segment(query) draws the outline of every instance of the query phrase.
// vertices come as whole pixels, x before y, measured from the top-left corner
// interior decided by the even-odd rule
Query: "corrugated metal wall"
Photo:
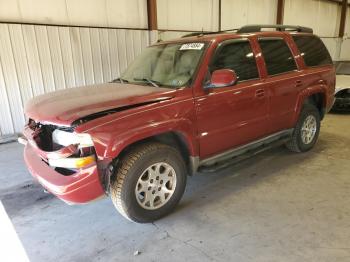
[[[0,24],[0,135],[9,134],[22,131],[24,122],[23,105],[34,96],[56,90],[77,86],[110,81],[118,76],[141,50],[150,44],[152,33],[146,30],[132,30],[114,29],[70,27],[47,26],[12,24]]]
[[[337,37],[339,29],[340,15],[341,7],[339,4],[331,2],[316,0],[309,1],[301,0],[285,0],[285,4],[284,21],[285,24],[298,24],[306,26],[313,28],[314,32],[320,36],[324,37]]]
[[[72,25],[77,26],[106,27],[147,28],[147,4],[146,0],[0,0],[0,17],[1,21],[26,23],[47,24]]]
[[[330,1],[312,0],[285,0],[284,24],[297,24],[312,27],[315,33],[321,37],[334,59],[350,59],[350,40],[348,40],[350,33],[350,8],[348,8],[348,16],[346,22],[345,39],[343,40],[338,37],[341,11],[341,5]]]
[[[169,29],[173,30],[214,31],[218,30],[218,14],[219,10],[218,6],[219,0],[159,0],[157,2],[157,6],[158,28],[161,30],[165,30]]]
[[[350,60],[350,9],[348,6],[347,15],[345,29],[345,38],[341,46],[340,54],[340,58],[344,60]]]
[[[334,59],[350,59],[350,39],[346,39],[342,41],[337,36],[339,28],[340,14],[341,8],[339,4],[320,0],[286,0],[284,12],[284,24],[291,24],[309,26],[321,37]],[[210,10],[217,8],[218,1],[214,0],[206,0],[199,3],[198,0],[184,1],[158,0],[158,24],[160,29],[183,30],[191,30],[195,31],[206,30],[218,30],[218,17],[217,13],[211,13]],[[222,0],[222,13],[221,22],[223,30],[227,29],[238,28],[247,24],[275,24],[277,13],[277,0]],[[160,32],[160,39],[164,40],[179,37],[190,32],[170,31]],[[346,27],[346,36],[350,37],[350,8],[348,8],[348,17]],[[199,25],[195,23],[193,17],[196,17],[196,21],[202,21]],[[194,3],[201,7],[199,8],[193,8]],[[211,20],[216,23],[210,24]]]
[[[222,0],[222,29],[227,29],[238,28],[244,25],[249,24],[275,24],[277,12],[277,0],[234,0],[236,1],[228,0]]]

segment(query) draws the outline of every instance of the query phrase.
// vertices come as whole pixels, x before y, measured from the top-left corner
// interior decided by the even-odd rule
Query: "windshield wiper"
[[[119,82],[123,84],[124,83],[128,83],[129,81],[125,79],[121,78],[117,78],[111,81],[111,83],[114,83]]]
[[[158,81],[147,78],[134,78],[135,81],[140,81],[147,82],[155,87],[158,87],[162,84]]]

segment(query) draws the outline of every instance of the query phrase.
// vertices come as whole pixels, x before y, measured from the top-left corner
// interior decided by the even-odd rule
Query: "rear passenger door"
[[[292,122],[294,114],[294,110],[297,99],[298,91],[302,86],[303,84],[300,80],[300,71],[299,71],[293,54],[289,46],[283,37],[259,37],[258,41],[265,64],[267,75],[265,82],[269,97],[269,133],[273,133],[282,130],[287,129],[292,127]]]

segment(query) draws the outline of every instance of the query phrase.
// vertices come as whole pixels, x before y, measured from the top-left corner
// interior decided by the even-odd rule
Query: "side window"
[[[269,75],[275,75],[284,73],[296,70],[297,68],[294,58],[288,46],[285,41],[281,38],[260,38],[259,42],[265,62],[267,69]]]
[[[323,65],[332,64],[332,60],[327,49],[323,43],[318,37],[314,36],[305,36],[295,35],[297,36],[293,36],[293,38],[301,54],[304,59],[305,64],[310,67]]]
[[[254,79],[258,79],[259,75],[254,55],[250,45],[249,41],[241,41],[229,40],[228,44],[224,42],[219,48],[215,55],[210,67],[210,74],[215,70],[222,69],[230,69],[234,70],[238,78],[238,82],[248,80]]]

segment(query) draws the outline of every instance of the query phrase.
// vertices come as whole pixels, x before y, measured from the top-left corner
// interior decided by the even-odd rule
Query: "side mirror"
[[[231,86],[237,83],[238,78],[236,74],[233,70],[229,69],[218,69],[220,70],[216,70],[212,73],[210,83],[205,86],[205,88],[209,88],[224,87]]]

